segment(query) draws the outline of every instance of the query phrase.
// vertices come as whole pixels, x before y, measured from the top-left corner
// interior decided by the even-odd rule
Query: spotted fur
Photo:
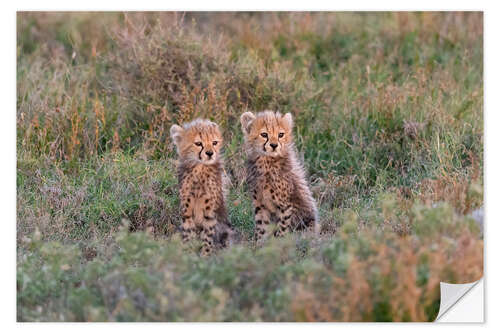
[[[257,241],[263,240],[274,230],[274,236],[281,236],[290,231],[297,230],[308,230],[317,232],[318,227],[317,208],[305,178],[304,169],[297,159],[293,139],[293,119],[290,113],[283,115],[279,112],[266,111],[255,114],[246,111],[240,119],[245,139],[245,148],[247,155],[247,170],[248,184],[252,193],[255,218],[255,234]]]
[[[201,255],[210,255],[215,248],[227,246],[232,231],[225,207],[224,165],[220,152],[223,140],[218,125],[208,120],[197,119],[182,126],[173,125],[170,130],[171,137],[175,143],[179,157],[178,170],[178,178],[180,189],[180,205],[182,216],[182,235],[184,242],[193,239],[199,232],[202,242]]]

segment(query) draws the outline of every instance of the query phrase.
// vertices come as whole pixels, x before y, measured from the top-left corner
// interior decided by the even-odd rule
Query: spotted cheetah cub
[[[288,113],[283,115],[278,112],[266,111],[255,114],[248,112],[243,113],[240,119],[245,139],[245,147],[247,154],[247,169],[248,183],[253,194],[253,203],[255,211],[255,234],[258,242],[264,239],[275,229],[274,236],[281,236],[291,230],[306,230],[317,231],[317,212],[316,205],[305,179],[304,171],[296,156],[292,133],[293,123],[292,115]],[[278,227],[271,227],[271,221],[276,222]]]
[[[218,125],[208,120],[197,119],[182,126],[173,125],[170,130],[171,137],[176,146],[179,157],[178,170],[178,179],[180,187],[180,202],[182,218],[182,237],[184,241],[190,241],[199,231],[202,242],[201,254],[205,256],[211,254],[216,246],[226,246],[231,229],[225,206],[223,171],[223,162],[220,152],[223,140]]]

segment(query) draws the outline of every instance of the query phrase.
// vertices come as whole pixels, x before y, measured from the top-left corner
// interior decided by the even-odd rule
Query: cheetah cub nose
[[[274,143],[271,143],[270,145],[273,149],[274,150],[277,148],[278,144]]]
[[[213,151],[206,151],[206,156],[207,154],[210,158],[213,154]]]

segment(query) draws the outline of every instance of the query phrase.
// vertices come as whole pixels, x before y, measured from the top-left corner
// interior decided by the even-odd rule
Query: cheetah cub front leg
[[[204,220],[202,224],[201,234],[202,246],[201,253],[203,256],[207,256],[211,255],[214,250],[215,238],[215,228],[218,222],[214,210],[214,205],[213,201],[207,198],[204,202],[205,206],[204,205],[203,218]]]
[[[184,242],[188,242],[195,238],[196,234],[196,226],[193,217],[193,212],[191,198],[185,195],[181,195],[181,204],[182,210],[181,208],[183,222],[182,223],[182,238]]]
[[[277,214],[278,220],[278,227],[276,231],[275,232],[275,236],[280,237],[284,236],[291,228],[291,220],[293,207],[289,204],[285,206],[283,203],[282,205],[278,206],[278,210]]]
[[[270,233],[271,229],[271,212],[267,209],[262,200],[257,199],[256,195],[254,193],[254,198],[253,205],[255,208],[255,238],[258,244],[262,243],[266,239]]]

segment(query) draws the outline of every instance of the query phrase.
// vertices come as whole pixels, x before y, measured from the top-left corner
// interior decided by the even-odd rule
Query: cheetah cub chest
[[[254,186],[254,192],[255,200],[261,203],[263,207],[275,214],[281,210],[286,208],[285,206],[286,202],[290,201],[291,194],[293,190],[293,183],[281,164],[284,161],[271,157],[261,156],[256,159],[253,169],[255,180],[251,182]]]
[[[189,241],[199,234],[202,241],[201,255],[210,255],[217,246],[226,246],[231,229],[225,206],[223,174],[224,170],[220,150],[222,143],[222,137],[218,125],[207,120],[198,119],[181,126],[173,125],[170,130],[171,136],[176,146],[179,157],[178,168],[178,177],[180,189],[180,206],[182,218],[182,236],[184,241]]]
[[[316,232],[318,228],[316,205],[306,180],[303,168],[297,159],[292,136],[293,121],[290,113],[283,115],[278,112],[266,111],[255,114],[249,112],[243,113],[240,119],[245,139],[245,149],[248,157],[247,164],[248,184],[252,192],[255,215],[255,234],[257,241],[261,241],[274,231],[274,236],[281,236],[292,230],[310,230]]]
[[[184,206],[185,210],[184,214],[192,217],[194,223],[197,228],[202,228],[206,220],[210,218],[212,212],[215,212],[221,203],[218,197],[222,189],[221,181],[219,179],[219,175],[220,171],[218,166],[214,165],[208,165],[198,164],[193,167],[191,172],[183,176],[180,183],[181,187],[180,191],[181,198],[185,198],[186,204]]]

